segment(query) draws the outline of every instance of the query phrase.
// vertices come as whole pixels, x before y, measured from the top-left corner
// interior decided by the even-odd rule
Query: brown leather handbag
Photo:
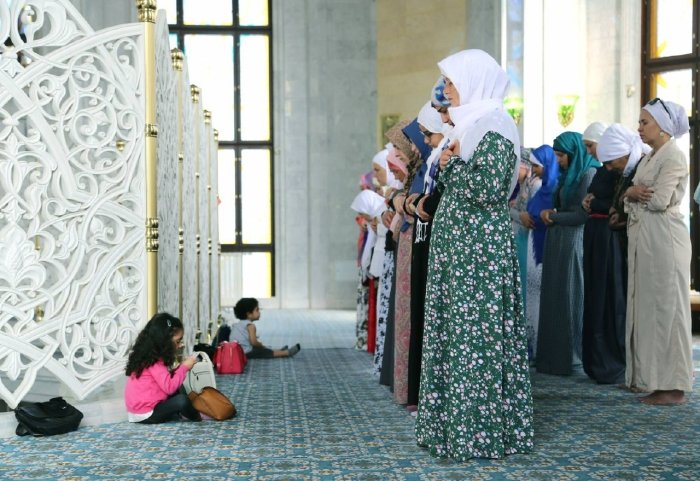
[[[194,408],[202,414],[219,421],[229,419],[236,416],[237,412],[233,403],[222,393],[212,386],[203,387],[200,393],[190,392],[188,396]]]

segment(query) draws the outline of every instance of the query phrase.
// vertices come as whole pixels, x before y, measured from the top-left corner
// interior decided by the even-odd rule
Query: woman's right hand
[[[394,212],[386,210],[382,215],[382,222],[384,226],[388,229],[395,214]]]
[[[534,221],[528,212],[524,211],[520,213],[520,219],[521,223],[525,228],[529,229],[533,229],[534,227]]]
[[[645,203],[651,200],[654,190],[651,188],[644,185],[635,185],[628,188],[625,193],[625,197],[635,202]]]
[[[189,356],[181,363],[186,366],[190,369],[198,362],[198,356],[194,354]]]
[[[455,155],[459,155],[460,150],[459,145],[459,141],[456,140],[445,149],[441,154],[439,161],[439,166],[441,170],[444,170],[451,156]]]
[[[426,195],[419,201],[417,205],[416,210],[417,215],[421,218],[422,221],[427,221],[431,219],[431,216],[425,212],[424,207],[425,202],[428,197],[431,197],[428,195]]]
[[[400,215],[404,215],[403,205],[405,198],[405,194],[399,194],[394,197],[394,198],[393,202],[396,213]]]

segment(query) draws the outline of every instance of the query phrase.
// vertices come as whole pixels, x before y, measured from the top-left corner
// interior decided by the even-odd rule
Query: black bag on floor
[[[39,436],[44,436],[61,434],[77,430],[80,423],[83,417],[83,413],[60,397],[56,397],[44,402],[30,403],[26,403],[16,408],[14,412],[19,423],[15,431],[18,436],[24,436],[28,435]]]
[[[195,344],[193,350],[206,353],[209,358],[213,360],[214,353],[216,352],[216,348],[211,345],[202,343]]]

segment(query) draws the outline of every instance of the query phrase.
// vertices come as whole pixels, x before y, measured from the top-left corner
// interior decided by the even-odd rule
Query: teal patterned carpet
[[[81,428],[78,432],[47,438],[4,438],[0,452],[0,480],[60,480],[81,481],[104,480],[234,480],[345,481],[454,480],[573,481],[700,480],[700,383],[687,404],[679,407],[650,407],[636,401],[636,396],[613,386],[597,386],[581,376],[566,378],[533,374],[537,447],[533,454],[513,456],[497,461],[479,460],[463,463],[434,459],[414,443],[412,418],[371,375],[371,356],[348,348],[304,349],[293,359],[250,361],[244,375],[219,376],[219,387],[236,403],[240,416],[227,422],[177,423],[155,426],[146,426],[123,423]]]

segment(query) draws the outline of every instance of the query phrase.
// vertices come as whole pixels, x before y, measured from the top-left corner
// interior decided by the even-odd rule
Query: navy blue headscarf
[[[419,149],[421,158],[425,163],[432,151],[432,147],[424,141],[424,136],[420,129],[417,118],[401,130],[415,146]]]
[[[546,226],[540,218],[540,214],[542,210],[553,208],[553,195],[556,189],[559,178],[559,168],[554,151],[549,145],[543,145],[531,151],[531,160],[533,157],[543,166],[543,172],[541,178],[541,187],[529,201],[527,205],[527,211],[534,221],[533,238],[534,255],[537,266],[542,263]]]

